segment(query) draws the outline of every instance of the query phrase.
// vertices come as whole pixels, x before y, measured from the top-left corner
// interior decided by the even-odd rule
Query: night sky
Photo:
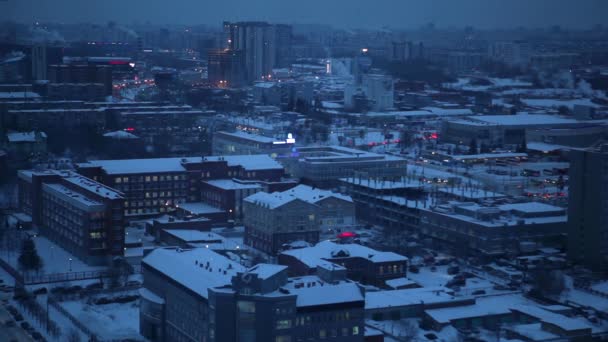
[[[0,0],[0,20],[10,19],[28,23],[35,21],[82,22],[104,23],[111,20],[127,24],[150,22],[160,24],[198,24],[219,25],[222,20],[262,20],[274,22],[328,24],[338,27],[380,28],[385,26],[395,28],[414,28],[433,21],[437,27],[459,27],[470,25],[480,28],[503,28],[520,26],[533,27],[543,27],[554,25],[577,28],[587,28],[605,21],[608,8],[608,0],[372,0],[307,0],[303,1],[285,0],[60,0]]]

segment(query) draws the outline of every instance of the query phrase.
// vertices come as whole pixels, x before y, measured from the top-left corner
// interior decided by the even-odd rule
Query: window
[[[321,329],[319,332],[319,338],[321,339],[325,339],[327,336],[326,330],[325,329]]]
[[[121,177],[116,177],[115,179],[115,183],[118,184],[122,183],[122,181]]]
[[[278,336],[275,338],[275,342],[290,342],[292,341],[290,336]]]
[[[358,326],[354,326],[352,329],[352,335],[354,336],[359,335],[359,328]]]
[[[276,323],[276,329],[287,329],[291,328],[292,324],[292,321],[290,320],[278,320]]]
[[[237,305],[238,309],[239,312],[248,313],[255,313],[255,303],[250,301],[239,301]]]

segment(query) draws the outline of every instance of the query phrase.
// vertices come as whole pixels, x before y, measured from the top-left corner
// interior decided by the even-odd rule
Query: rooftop
[[[208,289],[214,287],[222,286],[230,284],[233,276],[236,276],[237,272],[244,272],[245,268],[241,265],[217,253],[205,248],[199,248],[186,250],[182,249],[177,249],[157,248],[143,258],[142,263],[147,266],[152,268],[204,298],[208,298]]]
[[[336,260],[342,258],[363,258],[375,263],[408,261],[406,257],[392,252],[384,252],[375,250],[368,247],[357,244],[339,244],[329,241],[321,241],[316,246],[284,251],[280,254],[289,255],[299,260],[310,268],[314,268],[321,264],[325,264],[329,260]]]

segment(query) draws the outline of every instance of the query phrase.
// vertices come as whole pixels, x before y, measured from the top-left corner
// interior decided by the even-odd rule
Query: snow
[[[272,143],[278,140],[276,140],[276,139],[264,136],[246,132],[244,131],[238,130],[234,132],[230,132],[222,131],[217,133],[217,134],[230,136],[249,140],[254,141],[261,143]]]
[[[316,276],[305,276],[307,277],[290,278],[290,282],[282,288],[287,290],[291,294],[297,295],[296,303],[297,307],[303,307],[346,303],[359,302],[363,305],[364,297],[362,291],[356,283],[348,281],[342,281],[334,284],[325,282]],[[283,295],[279,290],[279,294]]]
[[[447,308],[425,310],[426,314],[436,321],[441,324],[448,324],[454,320],[487,316],[492,315],[503,315],[512,313],[510,308],[520,304],[531,304],[531,302],[520,295],[498,295],[496,296],[491,296],[478,298],[475,304],[471,305]]]
[[[267,155],[233,155],[231,156],[218,156],[175,158],[160,158],[138,159],[112,160],[95,160],[85,163],[79,164],[80,167],[95,166],[102,167],[108,175],[119,174],[153,173],[176,172],[186,172],[185,164],[194,163],[226,161],[229,166],[241,166],[248,171],[275,169],[283,169],[283,166]]]
[[[120,130],[119,131],[115,131],[106,133],[102,136],[116,139],[120,139],[118,140],[125,139],[139,139],[136,135]]]
[[[40,98],[40,95],[36,93],[27,91],[23,92],[24,91],[19,91],[17,92],[0,92],[0,99],[14,99],[35,98]]]
[[[541,323],[534,323],[530,324],[521,324],[512,326],[507,328],[507,329],[515,332],[522,336],[526,337],[534,341],[538,341],[555,339],[559,337],[559,336],[546,331],[541,328]]]
[[[509,306],[511,309],[525,314],[531,316],[535,317],[541,321],[547,323],[557,326],[566,331],[580,330],[585,329],[591,329],[592,327],[588,324],[578,319],[572,318],[548,311],[534,305],[517,304]]]
[[[263,188],[258,184],[252,183],[244,183],[235,181],[231,179],[219,179],[215,180],[209,180],[204,182],[215,187],[227,190],[251,189],[259,189]]]
[[[271,264],[258,264],[245,271],[248,273],[257,275],[259,279],[263,279],[264,280],[269,278],[282,271],[286,270],[287,266]]]
[[[392,252],[382,252],[357,244],[339,244],[329,241],[323,241],[312,247],[302,248],[281,252],[283,254],[292,256],[313,269],[321,263],[325,263],[327,259],[353,258],[354,257],[363,258],[375,263],[386,262],[398,262],[407,261],[408,258]],[[346,256],[339,256],[335,253],[345,252]]]
[[[467,300],[467,297],[455,297],[447,292],[451,290],[442,287],[430,287],[426,288],[406,289],[399,290],[377,291],[370,291],[366,293],[365,304],[365,309],[368,310],[415,305],[447,303],[457,301]]]
[[[225,211],[202,202],[188,202],[179,204],[179,207],[184,210],[193,214],[198,215],[217,213],[221,213]]]
[[[99,211],[105,208],[103,204],[74,191],[60,184],[56,183],[44,183],[43,186],[43,191],[48,191],[55,194],[61,199],[68,202],[72,205],[81,209],[86,210],[94,210]]]
[[[272,209],[274,209],[296,200],[300,200],[312,204],[317,204],[320,202],[329,198],[333,198],[347,202],[352,203],[352,197],[329,191],[315,188],[305,185],[299,185],[291,189],[281,192],[268,193],[264,192],[259,192],[245,198],[245,201],[259,205],[264,205]]]
[[[12,132],[7,134],[7,138],[10,143],[31,142],[36,142],[36,131],[33,131],[29,132]],[[42,132],[40,134],[41,138],[45,138],[47,137],[46,133]]]
[[[533,125],[562,125],[579,123],[579,121],[573,119],[565,118],[556,115],[540,114],[528,114],[523,113],[515,115],[493,115],[473,116],[467,117],[470,120],[490,125],[518,126]]]
[[[180,229],[164,229],[164,232],[177,238],[185,242],[213,242],[222,241],[224,238],[220,235],[213,232],[200,231],[196,230]]]
[[[608,281],[605,281],[598,283],[591,286],[592,289],[599,292],[606,294],[608,297]]]
[[[81,301],[69,301],[60,303],[61,306],[76,317],[100,338],[103,340],[114,340],[131,338],[140,339],[139,330],[139,305],[138,301],[131,302],[123,304],[116,303],[100,305],[88,304]]]
[[[392,279],[385,281],[385,284],[393,289],[396,289],[400,287],[416,285],[417,283],[414,281],[410,279],[403,277],[402,278],[398,278]]]
[[[206,248],[197,248],[188,250],[159,248],[151,252],[142,260],[142,264],[152,268],[181,284],[204,298],[208,298],[208,289],[214,287],[230,284],[233,276],[236,276],[237,272],[244,272],[245,268],[241,265],[225,257]],[[206,267],[208,263],[210,267]]]
[[[102,266],[89,266],[76,257],[41,235],[37,235],[33,238],[38,254],[43,262],[43,267],[38,274],[50,274],[74,272],[100,271],[106,268]],[[6,259],[15,269],[19,269],[18,261],[19,251],[4,251],[9,255]]]
[[[586,98],[565,100],[561,99],[552,99],[549,98],[545,99],[521,99],[522,102],[527,105],[533,107],[554,108],[558,108],[563,106],[572,109],[577,105],[587,106],[595,108],[599,108],[601,106],[592,102],[591,99]]]
[[[151,302],[159,304],[163,304],[165,303],[164,299],[150,291],[145,288],[140,288],[139,291],[140,296],[145,299]]]
[[[564,214],[566,209],[559,207],[539,202],[526,202],[522,203],[505,204],[497,206],[503,211],[529,213],[544,213],[551,214],[555,215]]]

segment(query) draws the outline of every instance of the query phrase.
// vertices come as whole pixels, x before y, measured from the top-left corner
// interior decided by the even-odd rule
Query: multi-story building
[[[542,129],[565,129],[582,128],[594,125],[591,123],[555,115],[539,114],[519,114],[517,115],[492,115],[474,116],[444,121],[442,125],[441,136],[442,140],[449,142],[464,144],[468,144],[472,139],[476,139],[478,143],[482,143],[492,146],[501,146],[504,144],[521,144],[526,138],[527,131]]]
[[[272,76],[272,69],[275,67],[283,67],[288,65],[291,57],[291,42],[292,30],[290,25],[272,25],[265,22],[235,22],[237,23],[224,22],[224,37],[228,50],[233,51],[240,51],[243,56],[245,79],[249,82],[270,79]]]
[[[122,193],[73,172],[65,171],[41,171],[21,170],[19,174],[19,204],[22,211],[32,217],[32,221],[42,234],[88,264],[106,264],[110,262],[112,257],[123,255],[124,241],[124,221],[123,212],[124,198]]]
[[[288,134],[286,139],[277,139],[238,130],[234,132],[228,132],[222,131],[214,133],[212,146],[213,155],[241,155],[254,154],[283,155],[291,153],[295,142],[292,134]]]
[[[313,244],[318,242],[320,233],[319,216],[320,209],[317,205],[287,194],[276,192],[271,194],[263,192],[259,192],[244,199],[243,207],[245,231],[245,243],[268,253],[275,253],[282,249],[283,245],[295,241],[305,241]]]
[[[596,270],[608,270],[608,146],[603,144],[592,149],[570,151],[568,219],[568,244],[567,253],[570,260],[579,263]]]
[[[369,177],[390,180],[399,179],[405,175],[407,163],[405,159],[389,155],[336,146],[324,146],[322,147],[301,147],[289,156],[277,158],[286,168],[289,174],[316,186],[329,188],[337,186],[340,178],[352,177],[357,173],[362,173]]]
[[[490,257],[521,254],[522,243],[535,243],[561,247],[564,242],[567,220],[566,209],[538,202],[529,202],[489,206],[468,202],[450,202],[446,204],[436,204],[432,206],[423,206],[419,207],[420,221],[419,232],[423,235],[429,237],[434,241],[456,250],[457,254],[465,254],[470,253],[484,257]]]
[[[51,83],[98,83],[103,84],[104,94],[107,96],[112,94],[112,68],[107,65],[83,64],[60,64],[58,65],[49,65],[48,72],[48,78]]]
[[[228,87],[237,87],[241,85],[245,82],[243,51],[239,50],[221,49],[213,49],[208,52],[208,80],[211,84],[221,88]]]
[[[219,179],[230,179],[234,178],[246,180],[280,181],[284,174],[284,168],[268,155],[250,155],[246,156],[215,156],[203,157],[169,158],[113,160],[97,160],[79,164],[77,169],[80,173],[125,193],[125,215],[129,216],[152,215],[173,211],[180,203],[201,201],[201,185],[203,181]]]
[[[364,294],[355,283],[344,280],[344,272],[328,269],[320,269],[319,275],[288,279],[286,266],[259,264],[248,269],[206,248],[189,250],[175,249],[155,249],[142,260],[142,268],[144,281],[140,314],[140,330],[145,337],[152,341],[273,341],[277,342],[318,340],[341,341],[364,341]]]
[[[255,181],[241,181],[237,179],[217,179],[215,180],[208,180],[201,183],[201,201],[212,206],[227,212],[230,219],[234,219],[240,222],[243,218],[243,203],[245,198],[263,190],[263,186]]]
[[[392,252],[382,252],[357,244],[340,244],[329,241],[323,241],[314,246],[289,250],[281,252],[278,257],[278,262],[289,267],[290,274],[297,276],[315,274],[318,268],[333,268],[345,270],[348,278],[367,284],[378,286],[384,286],[387,280],[405,277],[408,258]]]

